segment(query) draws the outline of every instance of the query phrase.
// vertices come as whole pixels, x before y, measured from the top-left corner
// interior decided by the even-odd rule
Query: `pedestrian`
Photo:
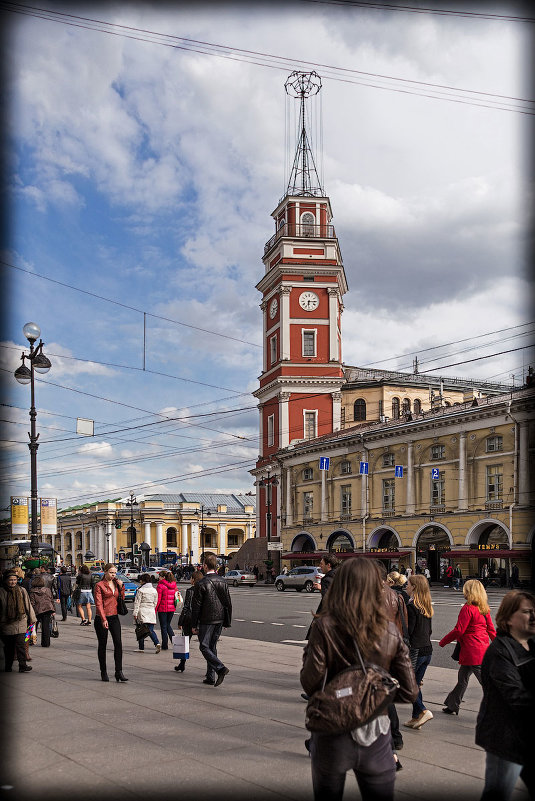
[[[405,574],[407,578],[407,580],[409,579],[413,572],[411,567],[410,566],[406,568]]]
[[[488,565],[485,562],[482,566],[481,571],[481,580],[483,584],[484,587],[486,587],[488,581],[489,573]]]
[[[193,596],[191,626],[192,634],[199,634],[199,648],[207,664],[206,674],[203,683],[208,685],[219,686],[230,671],[220,660],[217,654],[217,644],[223,628],[227,628],[231,626],[232,608],[230,593],[226,582],[216,574],[217,560],[215,554],[206,553],[203,562],[204,577],[196,583]]]
[[[160,575],[157,586],[157,602],[156,609],[161,631],[161,650],[168,650],[168,642],[172,643],[174,632],[171,627],[171,623],[175,610],[175,596],[177,585],[172,573],[164,570]]]
[[[192,629],[191,625],[192,617],[192,606],[195,584],[203,578],[203,574],[199,571],[194,571],[190,578],[190,587],[186,590],[183,606],[178,619],[178,625],[182,630],[182,634],[191,638],[192,634]],[[181,659],[178,665],[174,667],[175,671],[180,672],[184,672],[186,663],[186,659]]]
[[[363,659],[383,668],[399,681],[398,702],[409,702],[415,699],[418,691],[407,649],[395,625],[388,619],[384,598],[383,582],[374,564],[364,559],[348,559],[338,569],[326,596],[322,611],[316,618],[304,651],[300,680],[305,693],[311,696],[322,688],[325,679],[329,680],[346,668],[359,660],[354,643],[358,646]],[[314,801],[341,801],[347,772],[353,769],[363,801],[389,801],[393,799],[396,768],[391,745],[390,721],[387,714],[383,714],[351,732],[336,735],[312,732],[310,747]]]
[[[62,618],[63,622],[67,619],[67,615],[69,599],[72,598],[72,580],[70,575],[68,574],[66,565],[60,568],[60,573],[58,581],[58,589]]]
[[[519,574],[519,569],[517,564],[513,561],[511,568],[510,588],[515,589],[520,587]]]
[[[533,732],[533,711],[535,707],[535,596],[528,592],[513,590],[505,595],[496,614],[497,636],[488,648],[483,659],[481,673],[483,696],[476,724],[476,743],[486,751],[485,785],[481,801],[508,801],[520,775],[526,785],[530,798],[535,798],[535,772],[533,768],[533,748],[529,746]]]
[[[452,587],[453,579],[453,567],[450,565],[448,565],[445,570],[444,573],[444,579],[446,583],[444,584],[444,588],[450,588]]]
[[[257,564],[255,564],[252,571],[255,576],[255,577],[258,581],[259,573],[259,569]],[[284,568],[283,571],[284,573]]]
[[[429,583],[430,583],[431,577],[430,571],[429,571],[428,567],[425,567],[423,571],[424,576],[425,576]]]
[[[145,573],[139,576],[140,585],[135,595],[133,611],[133,616],[134,622],[138,624],[144,623],[148,626],[149,632],[149,636],[155,647],[155,653],[158,654],[161,648],[157,635],[154,628],[156,621],[156,607],[158,600],[158,592],[152,583],[149,575]],[[144,653],[144,638],[138,639],[138,652]]]
[[[25,645],[25,637],[27,629],[36,621],[36,615],[30,602],[29,595],[25,588],[18,584],[17,574],[12,570],[7,570],[3,575],[3,581],[0,587],[0,635],[4,648],[4,672],[11,672],[14,659],[16,653],[19,666],[19,673],[30,672],[33,668],[27,664],[27,651]]]
[[[458,680],[456,685],[445,699],[445,706],[442,711],[447,714],[458,714],[460,705],[467,687],[470,676],[472,672],[481,685],[481,665],[490,641],[494,640],[496,633],[491,618],[486,590],[477,578],[466,581],[463,587],[463,593],[466,600],[459,613],[456,625],[451,631],[440,640],[439,645],[443,647],[450,642],[455,641],[460,644]]]
[[[387,582],[390,587],[401,596],[406,604],[409,602],[409,596],[407,592],[407,579],[405,575],[395,571],[391,571],[387,576]]]
[[[98,657],[101,674],[101,681],[109,682],[106,664],[106,648],[109,632],[111,633],[114,649],[115,678],[117,682],[125,682],[129,680],[122,673],[122,650],[121,627],[117,606],[119,595],[124,599],[124,586],[121,580],[116,578],[117,570],[115,564],[107,563],[104,567],[104,577],[95,585],[95,602],[96,612],[94,625],[98,641]]]
[[[454,586],[455,591],[460,589],[460,584],[462,580],[462,572],[459,564],[456,564],[456,565],[453,572]]]
[[[79,572],[76,578],[76,585],[80,592],[77,598],[77,609],[78,615],[81,619],[80,626],[91,626],[92,614],[91,604],[95,603],[92,588],[92,578],[90,570],[86,564],[82,564]],[[85,607],[85,611],[87,618],[84,615],[83,607]]]
[[[432,712],[426,708],[423,702],[421,687],[426,670],[431,661],[432,655],[432,646],[431,641],[432,627],[431,620],[434,613],[429,586],[424,576],[411,576],[407,583],[407,591],[409,598],[407,606],[409,643],[411,662],[414,668],[416,682],[418,686],[418,696],[413,703],[412,718],[403,725],[410,728],[418,729],[434,717]]]
[[[32,584],[29,595],[31,603],[33,607],[38,621],[41,625],[41,647],[50,647],[51,635],[51,620],[55,615],[55,605],[51,589],[45,585],[44,577],[38,576],[32,579]]]

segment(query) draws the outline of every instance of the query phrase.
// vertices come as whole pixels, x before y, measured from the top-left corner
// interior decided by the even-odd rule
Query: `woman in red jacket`
[[[161,632],[161,650],[168,650],[168,641],[172,643],[174,633],[171,627],[171,622],[175,609],[175,595],[177,587],[173,574],[168,571],[160,573],[160,578],[157,586],[158,598],[156,610],[160,624]]]
[[[491,619],[486,591],[482,583],[475,579],[467,581],[463,587],[463,592],[466,602],[461,609],[456,625],[439,643],[440,648],[455,640],[460,646],[458,679],[455,688],[450,692],[445,700],[445,706],[442,711],[447,714],[454,714],[458,715],[461,702],[467,687],[470,676],[473,673],[481,685],[481,665],[490,641],[495,640],[496,632]]]
[[[125,682],[129,680],[122,674],[122,650],[121,627],[117,609],[117,600],[120,594],[124,600],[125,589],[122,581],[116,579],[117,569],[115,565],[109,563],[104,566],[104,578],[95,585],[94,592],[96,614],[94,623],[98,641],[98,656],[102,681],[109,682],[106,665],[106,647],[109,631],[111,634],[114,647],[115,677],[117,682]]]

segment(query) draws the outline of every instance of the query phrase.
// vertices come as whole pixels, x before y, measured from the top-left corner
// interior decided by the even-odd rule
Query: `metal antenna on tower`
[[[318,94],[322,86],[321,77],[314,71],[306,73],[295,71],[290,75],[285,83],[285,89],[288,96],[299,100],[300,104],[299,125],[299,132],[296,151],[287,189],[287,194],[292,195],[315,196],[323,196],[323,191],[317,170],[308,134],[306,129],[305,100],[310,97]]]

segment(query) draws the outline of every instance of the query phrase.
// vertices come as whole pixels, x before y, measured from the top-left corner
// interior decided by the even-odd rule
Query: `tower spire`
[[[323,196],[323,190],[316,166],[308,132],[306,127],[305,100],[319,93],[322,85],[320,76],[314,71],[306,73],[295,71],[290,75],[285,83],[285,89],[288,96],[298,100],[300,104],[297,145],[287,190],[287,195],[302,196]]]

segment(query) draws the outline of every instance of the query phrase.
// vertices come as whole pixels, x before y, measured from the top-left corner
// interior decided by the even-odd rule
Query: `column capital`
[[[331,297],[337,297],[339,296],[339,292],[338,288],[333,287],[329,287],[327,290],[328,295]]]
[[[282,391],[278,393],[278,400],[284,402],[288,402],[291,396],[291,392]]]
[[[292,288],[292,287],[283,285],[279,288],[279,292],[281,296],[289,296],[291,292]]]

